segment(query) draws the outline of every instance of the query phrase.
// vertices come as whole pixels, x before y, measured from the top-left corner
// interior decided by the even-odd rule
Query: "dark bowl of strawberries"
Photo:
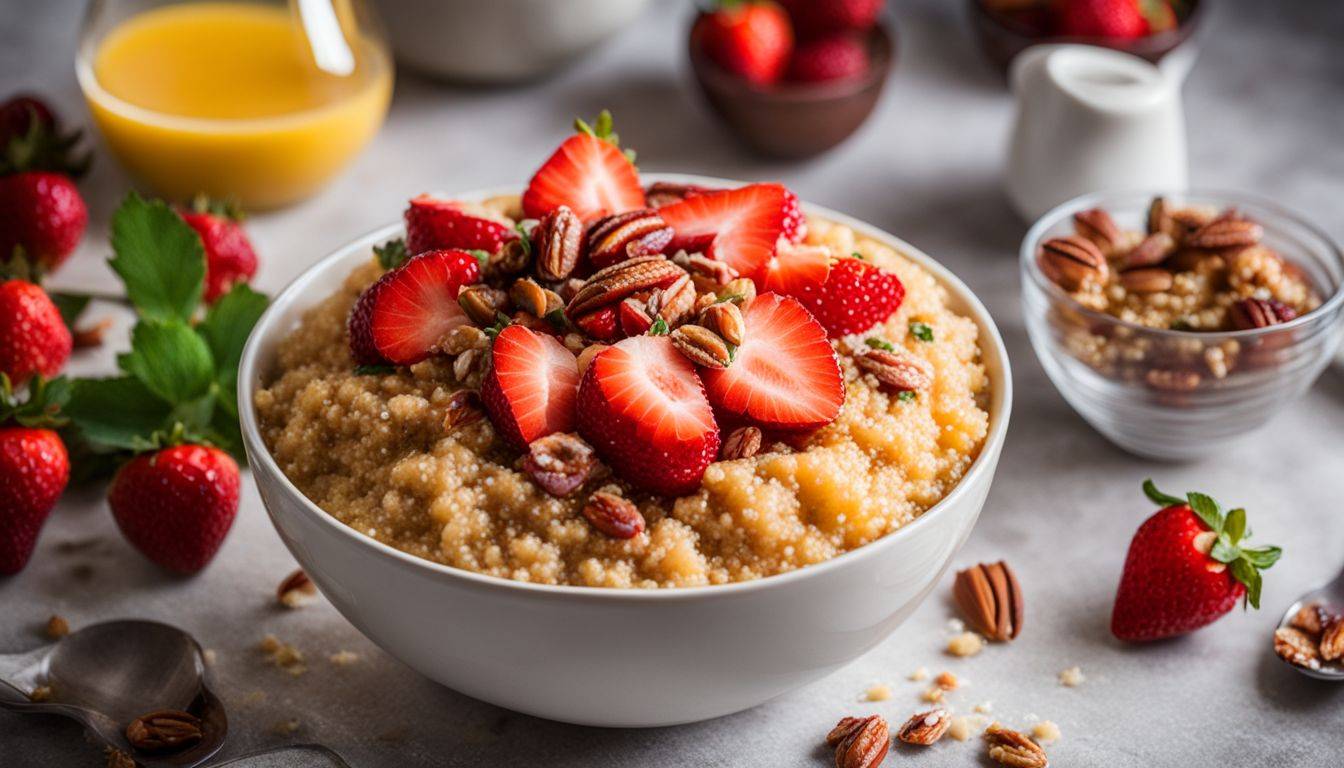
[[[1199,0],[967,0],[973,29],[981,50],[1005,74],[1013,58],[1028,47],[1045,43],[1069,43],[1093,45],[1122,51],[1156,63],[1191,38],[1203,17],[1206,3]]]
[[[895,58],[896,40],[893,31],[879,19],[886,0],[787,0],[775,1],[725,1],[697,15],[689,34],[689,58],[696,81],[713,111],[748,145],[766,155],[787,158],[807,158],[833,148],[854,133],[868,118],[878,101]]]

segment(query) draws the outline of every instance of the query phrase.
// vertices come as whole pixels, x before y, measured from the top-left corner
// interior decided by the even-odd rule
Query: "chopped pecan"
[[[1038,257],[1038,263],[1045,276],[1065,289],[1071,291],[1077,290],[1091,281],[1103,282],[1110,271],[1105,256],[1091,240],[1076,235],[1048,240],[1042,245]]]
[[[1328,661],[1332,661],[1344,658],[1344,617],[1333,617],[1323,628],[1319,645],[1319,652],[1322,658]]]
[[[653,289],[646,303],[647,310],[653,317],[661,319],[670,327],[675,327],[685,320],[693,312],[697,294],[693,283],[689,275],[682,275],[665,287]]]
[[[472,325],[461,325],[448,332],[439,343],[439,347],[447,355],[458,355],[470,349],[484,349],[488,344],[490,338],[479,328]]]
[[[444,420],[444,428],[450,433],[467,426],[479,422],[483,417],[482,403],[479,395],[475,390],[467,389],[455,391],[450,397],[446,406],[446,414]]]
[[[689,254],[684,251],[680,251],[673,257],[673,261],[687,270],[700,290],[714,290],[739,276],[736,270],[725,262],[707,257],[700,253]]]
[[[592,526],[607,536],[618,539],[626,539],[633,538],[644,530],[645,521],[638,508],[630,501],[619,495],[619,489],[615,486],[605,486],[590,496],[582,509],[582,513]]]
[[[587,234],[587,257],[590,264],[599,269],[633,258],[661,253],[672,239],[674,232],[657,212],[651,209],[643,209],[612,215],[599,220],[590,227]]]
[[[932,384],[932,375],[928,368],[928,364],[921,359],[909,354],[881,349],[869,349],[863,351],[855,357],[855,361],[860,369],[871,374],[882,384],[898,392],[927,390]]]
[[[1121,242],[1124,236],[1119,227],[1108,212],[1099,207],[1075,213],[1073,217],[1077,234],[1091,241],[1106,253],[1112,250]]]
[[[897,738],[906,743],[914,745],[927,746],[936,742],[944,735],[951,723],[950,713],[946,710],[939,708],[915,714],[898,731]]]
[[[1131,269],[1120,273],[1120,282],[1127,291],[1135,293],[1155,293],[1170,290],[1174,282],[1174,277],[1168,270],[1157,267]]]
[[[458,294],[458,303],[471,321],[480,326],[488,327],[494,325],[498,315],[507,306],[508,296],[504,291],[481,284],[475,284],[462,287]]]
[[[524,278],[516,281],[509,287],[508,295],[515,308],[539,318],[544,317],[547,313],[550,302],[548,294],[552,293],[530,278]],[[556,294],[555,302],[559,303],[559,298]]]
[[[455,357],[452,366],[455,379],[460,382],[466,381],[473,374],[480,370],[485,360],[484,350],[479,349],[468,349]]]
[[[1281,627],[1275,631],[1273,641],[1274,651],[1283,659],[1294,665],[1311,669],[1318,669],[1320,665],[1320,655],[1317,643],[1303,631],[1290,627]]]
[[[1335,618],[1321,603],[1310,603],[1301,607],[1290,621],[1290,626],[1300,630],[1314,637],[1319,637],[1326,627]]]
[[[745,324],[740,308],[731,302],[717,302],[701,311],[698,318],[698,323],[716,333],[729,343],[739,346],[743,343],[745,331]]]
[[[762,433],[760,429],[754,426],[744,426],[732,430],[724,439],[720,449],[720,459],[726,461],[750,458],[758,453],[762,444]]]
[[[708,368],[719,369],[728,368],[733,357],[725,340],[709,329],[688,323],[672,331],[670,338],[674,347],[693,363]]]
[[[827,736],[827,744],[835,747],[835,763],[837,768],[874,768],[883,762],[890,747],[890,737],[887,723],[881,716],[873,715],[863,718],[843,718]]]
[[[574,320],[595,310],[614,305],[635,292],[669,285],[686,272],[664,257],[655,255],[635,258],[602,269],[592,275],[572,298],[566,309],[567,316]]]
[[[1247,220],[1220,218],[1206,224],[1186,237],[1185,244],[1189,247],[1214,250],[1247,247],[1257,244],[1263,235],[1263,226]]]
[[[485,276],[489,278],[507,278],[521,273],[527,270],[532,261],[532,254],[530,248],[519,238],[512,238],[503,244],[500,249],[488,257],[484,271]]]
[[[159,710],[141,716],[130,722],[125,731],[126,738],[133,748],[141,752],[154,753],[177,752],[198,743],[202,739],[201,720],[190,713],[176,710]]]
[[[45,626],[45,634],[49,639],[58,640],[70,634],[70,627],[68,621],[63,617],[59,615],[51,615]]]
[[[580,218],[568,206],[560,205],[542,217],[531,234],[535,254],[537,275],[543,280],[558,281],[567,279],[581,260],[585,244],[585,228]]]
[[[1158,232],[1148,236],[1121,258],[1121,270],[1128,270],[1156,266],[1164,261],[1176,251],[1176,243],[1170,235],[1164,232]]]
[[[1005,561],[979,565],[957,572],[953,587],[954,599],[963,614],[974,629],[989,638],[1001,642],[1015,639],[1021,631],[1024,619],[1024,599],[1020,585],[1014,573]]]
[[[593,472],[597,462],[592,448],[578,434],[566,433],[555,433],[535,440],[529,446],[522,463],[524,471],[545,491],[554,497],[563,497],[572,493],[581,486]]]
[[[316,587],[303,569],[296,569],[291,573],[278,585],[276,593],[277,602],[284,607],[292,609],[299,608],[311,602],[316,597],[317,591]]]
[[[716,293],[718,300],[729,301],[743,306],[754,299],[757,294],[755,282],[748,278],[735,278],[721,287]]]
[[[1014,768],[1046,768],[1048,762],[1045,752],[1031,739],[1025,735],[1007,728],[999,723],[992,723],[985,732],[989,757],[1000,764]]]
[[[1296,311],[1280,302],[1253,298],[1247,298],[1234,303],[1229,310],[1230,319],[1235,329],[1244,330],[1268,327],[1296,317]]]

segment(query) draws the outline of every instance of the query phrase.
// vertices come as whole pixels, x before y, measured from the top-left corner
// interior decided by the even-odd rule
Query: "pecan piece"
[[[1121,263],[1122,270],[1127,270],[1155,266],[1163,262],[1176,251],[1176,242],[1170,235],[1164,232],[1158,232],[1148,236],[1136,246],[1123,256]]]
[[[1335,617],[1324,626],[1319,644],[1319,652],[1322,658],[1328,661],[1332,661],[1344,658],[1344,617]]]
[[[508,296],[504,291],[481,284],[465,285],[459,292],[458,297],[459,304],[468,317],[477,325],[489,327],[495,324],[498,315],[508,303]]]
[[[871,374],[882,384],[898,392],[927,390],[932,384],[932,375],[924,361],[909,354],[879,349],[870,349],[864,351],[854,358],[860,369]]]
[[[709,258],[700,253],[688,254],[684,251],[680,251],[673,257],[673,261],[688,271],[696,283],[698,289],[706,291],[712,291],[738,277],[737,271],[723,261]]]
[[[695,287],[689,275],[682,275],[666,287],[653,289],[646,303],[648,313],[654,317],[661,319],[671,328],[680,324],[693,312],[697,296]]]
[[[1077,234],[1091,241],[1106,253],[1121,242],[1124,236],[1122,232],[1109,213],[1100,207],[1074,213],[1075,230]]]
[[[619,495],[619,489],[615,486],[605,486],[590,496],[582,509],[582,513],[592,526],[602,533],[612,538],[621,539],[630,539],[642,532],[645,526],[644,518],[636,506],[630,501]]]
[[[1301,607],[1290,621],[1290,626],[1300,630],[1314,637],[1319,637],[1324,630],[1335,617],[1320,603],[1311,603]]]
[[[489,337],[479,328],[472,325],[461,325],[446,333],[437,346],[447,355],[458,355],[470,349],[483,349],[488,345]]]
[[[890,737],[887,723],[881,716],[874,715],[863,718],[843,718],[827,736],[827,744],[835,747],[835,763],[837,768],[874,768],[883,762],[890,747]]]
[[[901,727],[897,734],[897,738],[903,742],[914,745],[925,746],[931,745],[940,739],[948,729],[951,723],[950,713],[946,710],[939,708],[915,714]]]
[[[657,212],[651,209],[643,209],[616,214],[600,219],[589,228],[587,235],[588,243],[587,258],[594,267],[600,269],[633,258],[660,253],[671,242],[674,232]]]
[[[286,608],[297,609],[313,601],[317,593],[316,587],[303,569],[297,569],[291,573],[278,585],[276,593],[277,602]]]
[[[654,255],[630,259],[599,270],[591,276],[571,299],[566,309],[566,315],[575,320],[595,310],[614,305],[635,292],[669,285],[686,272],[662,256]]]
[[[1161,233],[1167,234],[1175,242],[1179,243],[1183,233],[1181,227],[1171,218],[1171,208],[1164,198],[1159,196],[1154,198],[1149,205],[1147,217],[1147,231],[1149,235]]]
[[[1127,291],[1135,293],[1156,293],[1169,290],[1174,285],[1174,278],[1171,272],[1158,267],[1131,269],[1120,274],[1120,282]]]
[[[536,484],[552,496],[565,497],[583,485],[593,471],[597,462],[592,448],[578,434],[566,433],[555,433],[535,440],[529,445],[522,464],[524,470]]]
[[[725,437],[720,449],[720,459],[726,461],[748,458],[755,456],[760,450],[762,443],[762,433],[760,429],[754,426],[747,426],[734,429]]]
[[[733,357],[725,340],[709,329],[696,325],[688,324],[675,329],[670,335],[673,346],[683,355],[692,362],[703,367],[717,369],[728,368]]]
[[[1202,226],[1186,237],[1185,245],[1195,248],[1215,250],[1222,249],[1247,247],[1257,244],[1263,235],[1263,226],[1247,220],[1219,218]]]
[[[519,310],[541,319],[552,309],[559,308],[560,304],[560,299],[558,295],[546,289],[530,278],[524,278],[514,282],[509,288],[508,295],[514,306]]]
[[[1273,641],[1274,652],[1288,662],[1297,666],[1312,669],[1320,669],[1320,654],[1316,642],[1308,635],[1300,630],[1290,627],[1282,627],[1275,630]]]
[[[577,266],[582,255],[585,243],[585,230],[582,220],[566,205],[560,205],[541,218],[532,233],[533,249],[535,253],[537,274],[542,280],[559,281],[567,279]]]
[[[729,301],[741,305],[748,303],[754,299],[757,294],[755,282],[748,278],[736,278],[723,285],[716,293],[718,300]]]
[[[51,615],[46,623],[44,632],[47,637],[52,640],[58,640],[70,634],[70,627],[68,621],[63,617],[59,615]]]
[[[101,347],[105,332],[113,325],[112,318],[104,318],[84,327],[72,329],[72,343],[74,349],[83,349]]]
[[[1239,330],[1262,328],[1284,322],[1296,316],[1296,312],[1279,302],[1252,298],[1247,298],[1234,303],[1229,310],[1229,316],[1234,327]]]
[[[467,389],[455,391],[450,397],[446,406],[446,414],[444,420],[444,428],[450,433],[467,426],[478,422],[483,418],[482,403],[479,395],[475,390]]]
[[[141,752],[160,753],[179,751],[197,743],[202,739],[201,721],[189,713],[176,710],[159,710],[141,716],[130,722],[125,731],[126,738],[133,748]]]
[[[1091,281],[1102,282],[1108,274],[1108,264],[1100,249],[1090,240],[1076,235],[1048,240],[1042,245],[1038,258],[1038,264],[1046,277],[1067,290],[1076,291]]]
[[[1010,768],[1046,768],[1048,762],[1045,752],[1031,739],[1025,735],[1007,728],[998,723],[992,723],[984,734],[988,744],[988,754],[991,759]]]
[[[532,252],[528,245],[519,238],[513,238],[503,244],[498,251],[489,255],[483,273],[488,278],[506,278],[526,271],[532,262]]]
[[[730,344],[740,346],[743,342],[745,331],[745,324],[741,311],[737,305],[730,302],[718,302],[704,309],[700,314],[698,320],[699,324],[715,332]]]
[[[1005,642],[1016,638],[1020,632],[1024,621],[1024,600],[1020,585],[1014,573],[1005,561],[989,564],[979,564],[958,572],[955,577],[953,591],[956,603],[973,628],[990,639]]]

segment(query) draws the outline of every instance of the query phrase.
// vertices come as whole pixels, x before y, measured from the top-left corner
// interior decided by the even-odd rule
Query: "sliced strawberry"
[[[647,312],[645,303],[636,298],[626,298],[619,306],[618,315],[621,334],[625,336],[637,336],[646,333],[652,325],[652,321]]]
[[[352,355],[357,363],[410,365],[430,356],[447,333],[470,322],[457,301],[459,287],[479,281],[480,269],[477,258],[466,251],[450,249],[430,251],[411,258],[399,267],[385,274],[361,295],[350,315],[348,327]]]
[[[623,480],[640,489],[666,495],[684,495],[697,489],[706,468],[716,457],[721,439],[702,385],[693,365],[675,349],[667,336],[644,336],[630,337],[597,354],[587,368],[578,390],[578,431]]]
[[[788,430],[812,430],[828,424],[836,418],[845,399],[844,381],[833,350],[822,327],[795,299],[770,293],[759,295],[744,307],[743,316],[745,324],[744,343],[738,347],[731,365],[725,369],[706,369],[701,371],[709,400],[716,408],[748,419],[765,428]]]
[[[787,189],[777,184],[752,184],[738,189],[707,192],[661,208],[658,212],[676,233],[667,250],[673,252],[679,249],[703,252],[706,256],[725,262],[743,276],[753,276],[766,266],[774,254],[776,242],[784,231]]]
[[[831,268],[829,251],[826,247],[794,244],[782,239],[777,246],[775,255],[756,279],[759,292],[773,292],[797,298],[815,295],[825,283]]]
[[[588,336],[599,341],[610,341],[616,339],[619,334],[618,315],[616,308],[609,306],[594,311],[576,319],[573,323]]]
[[[536,333],[520,325],[509,325],[497,335],[492,345],[491,364],[481,386],[482,401],[496,429],[514,447],[521,450],[536,439],[558,432],[574,431],[576,399],[579,381],[576,357],[552,336]]]
[[[801,205],[795,193],[785,188],[784,217],[784,235],[790,242],[799,243],[805,238],[807,229],[805,217],[801,210]]]
[[[507,241],[519,237],[510,221],[481,206],[460,201],[439,199],[423,193],[412,199],[404,214],[407,249],[412,255],[430,250],[453,248],[467,250],[477,249],[494,253]]]
[[[579,133],[566,139],[533,176],[522,198],[525,215],[530,218],[539,218],[562,204],[567,206],[585,222],[591,222],[604,216],[647,207],[645,195],[631,159],[620,149],[612,132],[610,115],[604,112],[597,120],[595,129],[578,121]]]
[[[846,257],[838,260],[832,265],[826,281],[819,291],[797,297],[833,338],[864,331],[885,320],[900,307],[904,297],[904,287],[897,276],[861,259]]]

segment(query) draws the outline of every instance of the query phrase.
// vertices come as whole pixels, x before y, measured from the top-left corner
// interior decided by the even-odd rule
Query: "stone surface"
[[[1010,437],[984,514],[958,563],[1007,558],[1015,564],[1027,597],[1027,618],[1021,639],[966,660],[944,656],[952,578],[893,638],[831,678],[745,713],[707,723],[649,731],[609,731],[564,726],[499,710],[427,682],[371,645],[324,602],[293,612],[274,607],[274,587],[293,567],[248,480],[237,525],[211,568],[193,580],[170,579],[138,556],[117,534],[98,488],[71,492],[53,515],[27,571],[0,582],[0,652],[34,647],[49,614],[60,613],[76,628],[98,620],[134,616],[173,621],[217,653],[216,687],[232,710],[227,756],[298,740],[335,746],[354,766],[505,765],[826,765],[821,739],[840,715],[877,711],[897,725],[918,708],[925,685],[905,679],[916,667],[952,671],[969,683],[949,696],[959,713],[991,700],[994,718],[1026,728],[1036,716],[1059,724],[1064,738],[1048,748],[1054,765],[1124,768],[1157,764],[1313,766],[1344,750],[1344,689],[1288,671],[1270,652],[1270,634],[1281,609],[1299,592],[1330,577],[1344,557],[1338,464],[1344,411],[1344,372],[1337,366],[1255,440],[1210,446],[1207,460],[1173,467],[1135,459],[1110,446],[1075,415],[1048,383],[1025,338],[1018,303],[1016,252],[1025,228],[1004,202],[998,173],[1011,110],[1001,79],[979,58],[964,24],[962,4],[938,0],[896,1],[901,44],[898,68],[871,123],[845,145],[818,160],[794,165],[760,161],[744,153],[695,100],[681,53],[688,6],[664,2],[616,41],[553,80],[500,91],[445,87],[402,72],[388,123],[368,152],[326,192],[289,210],[255,217],[249,225],[264,262],[258,284],[272,293],[334,246],[395,218],[409,195],[427,189],[459,190],[524,180],[574,117],[610,107],[644,168],[783,181],[805,198],[875,223],[939,257],[977,291],[997,319],[1013,358],[1017,398]],[[1186,91],[1195,185],[1257,192],[1294,208],[1344,239],[1343,59],[1344,6],[1331,2],[1266,3],[1242,0],[1216,4]],[[1130,534],[1150,510],[1138,487],[1150,475],[1167,488],[1200,488],[1251,510],[1256,539],[1283,545],[1287,555],[1267,576],[1262,613],[1236,613],[1189,638],[1142,648],[1122,647],[1107,632],[1110,602]],[[22,88],[51,93],[64,114],[86,121],[72,67],[80,3],[2,1],[0,15],[0,94]],[[101,766],[100,750],[65,721],[0,713],[0,765],[17,766]],[[104,233],[98,225],[56,284],[110,289]],[[110,157],[101,154],[88,190],[94,223],[103,224],[128,183]],[[256,643],[268,632],[296,645],[309,657],[309,673],[297,678],[264,664]],[[924,766],[982,765],[980,742],[945,741],[918,757]],[[77,374],[110,370],[112,351],[125,343],[125,317],[120,315],[108,349],[79,355],[71,368]],[[1056,673],[1078,664],[1088,680],[1076,689],[1060,686]],[[876,681],[893,686],[888,702],[860,701]],[[361,657],[342,667],[326,657],[343,649]],[[90,316],[117,313],[112,305],[98,304]],[[75,554],[58,551],[71,542],[89,543]],[[294,719],[298,730],[283,736],[277,726]],[[911,756],[897,747],[891,765]]]

